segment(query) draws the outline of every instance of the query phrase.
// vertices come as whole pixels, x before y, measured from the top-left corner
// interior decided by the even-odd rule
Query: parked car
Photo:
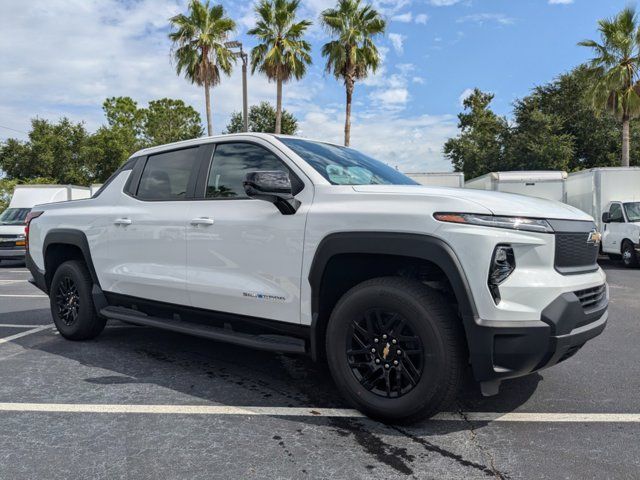
[[[34,205],[90,197],[88,188],[67,185],[16,185],[8,208],[0,214],[0,260],[23,260],[25,256],[25,220]]]
[[[492,172],[476,178],[469,180],[465,183],[465,188],[469,188],[519,194],[524,195],[557,201],[563,201],[565,197],[565,182],[567,177],[567,173],[563,171],[508,171],[504,172]]]
[[[525,375],[565,360],[605,329],[609,296],[604,274],[596,262],[598,246],[592,217],[566,204],[494,192],[421,186],[394,169],[355,150],[302,138],[253,133],[212,137],[146,149],[134,154],[90,200],[38,206],[29,214],[27,264],[37,286],[49,295],[53,320],[62,336],[75,341],[97,337],[109,318],[261,349],[310,355],[315,360],[326,360],[338,388],[351,403],[368,415],[390,421],[410,421],[434,414],[456,396],[464,367],[470,365],[484,395],[497,394],[501,380]]]
[[[611,259],[617,260],[621,259],[626,267],[638,267],[640,254],[640,201],[614,201],[609,204],[602,216],[603,227],[602,240],[602,251],[608,254]]]

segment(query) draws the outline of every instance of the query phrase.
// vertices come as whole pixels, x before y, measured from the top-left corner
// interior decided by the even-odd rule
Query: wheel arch
[[[84,261],[93,282],[95,286],[100,286],[99,281],[92,260],[88,241],[85,233],[79,230],[73,229],[52,229],[46,235],[43,244],[44,269],[45,281],[47,289],[49,289],[56,269],[65,261],[71,259],[78,259]]]
[[[312,358],[317,359],[322,356],[325,330],[331,312],[335,303],[328,308],[323,308],[322,301],[326,283],[329,279],[326,274],[331,263],[342,257],[364,256],[364,261],[380,259],[391,260],[401,258],[434,265],[440,270],[449,283],[458,304],[458,309],[465,325],[477,316],[477,312],[469,284],[459,259],[450,245],[442,239],[430,235],[388,232],[341,232],[328,235],[319,244],[314,256],[308,278],[311,288],[311,299],[312,321],[310,335],[310,351]]]

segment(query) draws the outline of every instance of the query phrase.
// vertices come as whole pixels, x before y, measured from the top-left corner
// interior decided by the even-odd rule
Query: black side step
[[[297,338],[279,335],[257,335],[238,332],[228,329],[178,320],[173,320],[149,316],[141,312],[126,308],[109,306],[101,309],[100,314],[107,318],[126,322],[134,324],[154,327],[162,329],[220,341],[261,350],[274,351],[285,353],[302,354],[306,353],[305,340]]]

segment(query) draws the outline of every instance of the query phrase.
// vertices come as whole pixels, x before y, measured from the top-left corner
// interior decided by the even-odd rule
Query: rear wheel
[[[638,266],[638,260],[636,252],[635,247],[629,240],[624,240],[622,247],[622,259],[625,266],[629,268],[634,268]]]
[[[461,334],[460,321],[440,295],[419,282],[397,277],[385,277],[366,281],[347,292],[334,308],[327,330],[327,357],[332,376],[343,394],[352,404],[371,417],[394,422],[411,422],[432,415],[448,404],[455,396],[459,388],[464,356],[464,342]]]
[[[94,338],[104,330],[106,319],[100,317],[96,314],[91,293],[93,283],[84,263],[77,260],[70,260],[59,266],[54,275],[50,290],[50,306],[54,322],[58,330],[63,337],[73,340],[82,340]]]

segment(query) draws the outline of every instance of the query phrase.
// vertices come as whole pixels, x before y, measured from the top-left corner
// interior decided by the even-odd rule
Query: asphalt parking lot
[[[437,419],[406,427],[387,426],[358,416],[338,396],[326,369],[305,358],[260,352],[156,330],[113,323],[95,341],[72,342],[62,339],[52,327],[47,298],[27,282],[29,274],[23,265],[4,262],[0,266],[0,468],[1,479],[68,478],[297,478],[437,478],[640,478],[640,297],[636,291],[640,270],[630,271],[605,261],[611,289],[610,321],[606,331],[571,359],[547,371],[504,383],[498,397],[482,398],[474,384],[468,382],[458,403]]]

